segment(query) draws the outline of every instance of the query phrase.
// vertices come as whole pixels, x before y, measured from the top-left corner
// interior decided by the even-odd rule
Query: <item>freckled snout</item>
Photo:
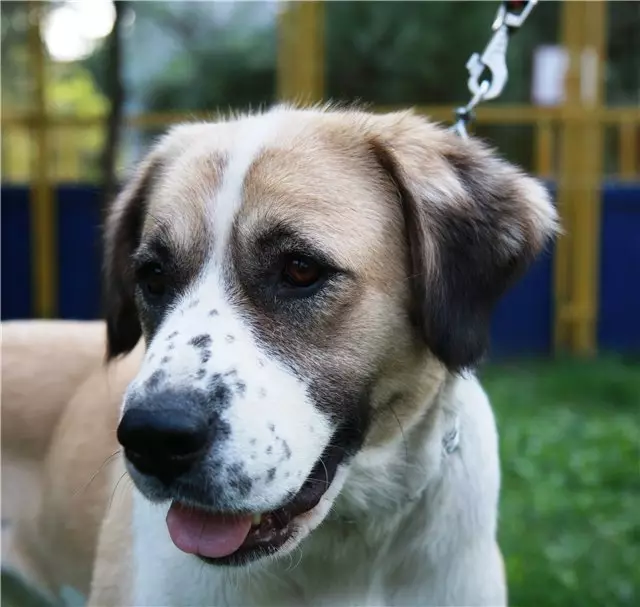
[[[188,472],[204,457],[213,437],[214,429],[205,417],[189,411],[189,407],[185,405],[184,396],[180,403],[180,408],[159,408],[136,407],[126,411],[117,429],[117,437],[125,452],[127,459],[140,473],[155,477],[167,485],[179,476]]]

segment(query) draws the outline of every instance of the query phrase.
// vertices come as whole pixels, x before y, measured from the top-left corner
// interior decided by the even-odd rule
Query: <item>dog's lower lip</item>
[[[293,530],[290,520],[284,523],[281,518],[282,515],[281,510],[262,514],[262,519],[260,524],[251,528],[245,540],[238,550],[230,555],[216,559],[204,559],[212,563],[217,563],[237,561],[239,559],[246,562],[252,555],[258,556],[262,553],[273,553],[283,546],[293,535]]]
[[[200,556],[202,560],[214,564],[240,565],[256,559],[263,555],[276,553],[293,535],[295,530],[294,523],[296,517],[306,514],[316,506],[324,494],[325,490],[317,496],[313,503],[295,499],[278,509],[260,514],[260,523],[252,525],[247,536],[242,544],[236,551],[229,555],[215,558]]]
[[[329,446],[318,461],[309,476],[296,495],[284,505],[272,511],[261,514],[260,525],[253,525],[241,546],[234,552],[226,556],[213,558],[200,556],[205,562],[218,565],[242,565],[266,555],[275,553],[287,543],[295,533],[295,519],[313,510],[318,504],[334,479],[338,466],[346,456],[344,450],[338,447]],[[246,515],[254,517],[255,513],[245,513]]]
[[[213,512],[205,508],[186,504],[175,500],[168,511],[166,521],[170,537],[177,548],[184,552],[198,556],[212,562],[219,562],[244,555],[245,559],[248,553],[261,551],[274,552],[284,544],[293,534],[295,528],[284,509],[279,509],[256,516],[248,513],[232,513]]]

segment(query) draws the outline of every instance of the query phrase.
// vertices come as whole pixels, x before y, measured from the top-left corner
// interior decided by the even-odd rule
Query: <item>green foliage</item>
[[[23,115],[35,109],[33,63],[28,42],[29,14],[29,2],[5,2],[0,5],[1,14],[2,54],[2,81],[10,84],[2,88],[2,110],[10,115]],[[108,100],[98,89],[92,71],[79,62],[73,63],[58,63],[47,61],[45,70],[47,87],[46,100],[48,111],[55,116],[99,116],[105,114],[109,106]],[[102,126],[98,125],[85,128],[52,128],[49,146],[49,170],[52,178],[66,181],[82,179],[91,182],[99,176],[98,159],[103,147],[104,137]],[[19,124],[7,123],[3,128],[3,143],[7,152],[2,159],[2,176],[4,181],[25,182],[31,178],[33,151],[32,143],[33,132]]]
[[[608,36],[608,54],[606,98],[607,102],[612,105],[637,104],[640,100],[640,89],[638,78],[640,71],[640,2],[635,1],[631,2],[609,2],[609,31],[615,34]]]
[[[491,27],[499,2],[458,1],[454,2],[420,2],[399,0],[371,2],[345,0],[325,3],[326,99],[387,105],[444,104],[454,107],[468,100],[466,61],[472,52],[481,52],[491,36]],[[155,27],[154,40],[168,39],[167,48],[175,49],[166,65],[150,77],[132,80],[128,98],[147,111],[211,111],[254,107],[275,101],[277,74],[277,35],[274,18],[255,19],[258,14],[264,15],[264,4],[249,2],[229,4],[229,19],[214,18],[211,3],[188,3],[188,10],[176,10],[177,4],[169,2],[139,2],[132,5],[137,17],[131,38],[139,41],[149,36],[149,24]],[[509,81],[499,102],[529,103],[534,49],[542,44],[557,44],[560,39],[560,2],[539,2],[524,28],[513,37],[508,56]],[[626,2],[610,3],[610,47],[612,60],[608,68],[609,99],[633,103],[638,91],[638,54],[634,52],[640,3]],[[533,168],[533,129],[528,126],[483,126],[477,134],[499,148],[506,157],[528,169]],[[88,62],[100,83],[103,59],[98,51]]]
[[[567,361],[487,368],[483,380],[495,408],[500,433],[503,483],[500,523],[500,538],[509,576],[510,604],[518,606],[633,606],[640,601],[640,390],[640,371],[637,364],[612,358],[589,362]]]
[[[491,35],[491,25],[498,5],[492,2],[363,2],[327,2],[325,16],[326,56],[326,99],[351,102],[356,101],[386,105],[449,104],[453,107],[468,100],[466,61],[472,52],[481,51]],[[143,105],[151,111],[184,110],[189,111],[252,107],[274,101],[277,69],[276,36],[273,22],[251,29],[242,25],[253,9],[251,3],[240,3],[230,23],[218,24],[195,14],[176,15],[169,7],[156,3],[138,5],[139,18],[150,20],[178,41],[181,49],[163,71],[143,92]],[[511,48],[509,57],[510,83],[502,100],[524,102],[528,100],[534,45],[557,40],[558,3],[542,3]],[[509,159],[531,168],[532,132],[528,127],[512,129],[489,127],[477,134],[497,144]]]
[[[61,64],[52,66],[48,91],[48,100],[55,114],[78,116],[103,116],[108,111],[109,101],[97,88],[89,70],[79,64]]]
[[[182,51],[175,54],[160,78],[150,83],[148,89],[143,92],[143,104],[151,111],[214,111],[218,109],[254,107],[274,101],[276,92],[276,30],[268,26],[248,26],[254,6],[250,2],[237,4],[228,22],[218,22],[198,16],[198,5],[193,5],[195,13],[176,15],[166,10],[162,3],[151,3],[147,6],[140,6],[138,10],[150,20],[173,36],[178,42]],[[204,9],[211,10],[205,4]]]
[[[445,103],[462,102],[467,96],[465,63],[472,51],[480,51],[487,41],[496,7],[494,3],[464,2],[347,2],[327,3],[326,21],[327,41],[327,97],[343,100],[359,99],[380,104]]]
[[[28,75],[30,66],[27,42],[28,20],[27,3],[1,2],[0,7],[1,60],[0,69],[1,81],[6,84],[1,87],[1,99],[3,112],[10,110],[14,112],[19,109],[27,109],[33,104],[31,91]],[[10,86],[5,85],[10,82]]]

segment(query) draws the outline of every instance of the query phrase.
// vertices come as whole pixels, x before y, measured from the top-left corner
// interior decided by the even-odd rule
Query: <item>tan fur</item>
[[[63,585],[73,586],[84,595],[88,593],[98,530],[108,497],[112,490],[108,472],[113,461],[106,459],[118,450],[115,432],[123,390],[135,373],[139,354],[135,353],[107,369],[104,365],[105,328],[103,322],[69,323],[59,321],[27,322],[3,323],[3,344],[2,455],[3,477],[2,510],[9,523],[7,541],[3,546],[3,565],[15,568],[27,578],[55,596]]]
[[[21,322],[11,321],[2,323],[2,419],[10,421],[10,425],[2,424],[2,442],[3,450],[10,448],[12,452],[30,459],[40,459],[48,447],[53,429],[71,397],[80,384],[104,360],[101,347],[104,342],[103,325],[66,321],[53,322],[41,321]],[[57,360],[64,361],[63,365],[56,364]]]
[[[32,525],[38,514],[43,492],[43,465],[56,427],[74,393],[90,373],[101,364],[103,357],[100,349],[105,336],[87,329],[87,323],[34,321],[28,322],[13,321],[2,323],[2,516],[3,520],[2,543],[3,566],[15,566],[25,575],[42,586],[47,586],[41,565],[27,544],[29,536],[34,537]]]

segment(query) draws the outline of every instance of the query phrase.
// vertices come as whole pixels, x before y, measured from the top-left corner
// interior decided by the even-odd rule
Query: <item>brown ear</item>
[[[464,141],[455,134],[410,113],[383,116],[371,143],[379,164],[393,182],[399,194],[405,221],[411,261],[411,276],[414,306],[413,315],[430,349],[451,370],[456,371],[471,367],[479,361],[488,345],[491,314],[498,300],[558,231],[556,212],[547,192],[539,182],[525,175],[512,165],[502,160],[477,140]]]
[[[108,210],[104,233],[104,262],[103,260],[105,310],[107,329],[107,360],[130,352],[138,342],[142,333],[135,302],[135,278],[132,266],[132,255],[139,244],[149,191],[159,168],[159,159],[153,154],[142,162],[129,182],[112,204]]]

